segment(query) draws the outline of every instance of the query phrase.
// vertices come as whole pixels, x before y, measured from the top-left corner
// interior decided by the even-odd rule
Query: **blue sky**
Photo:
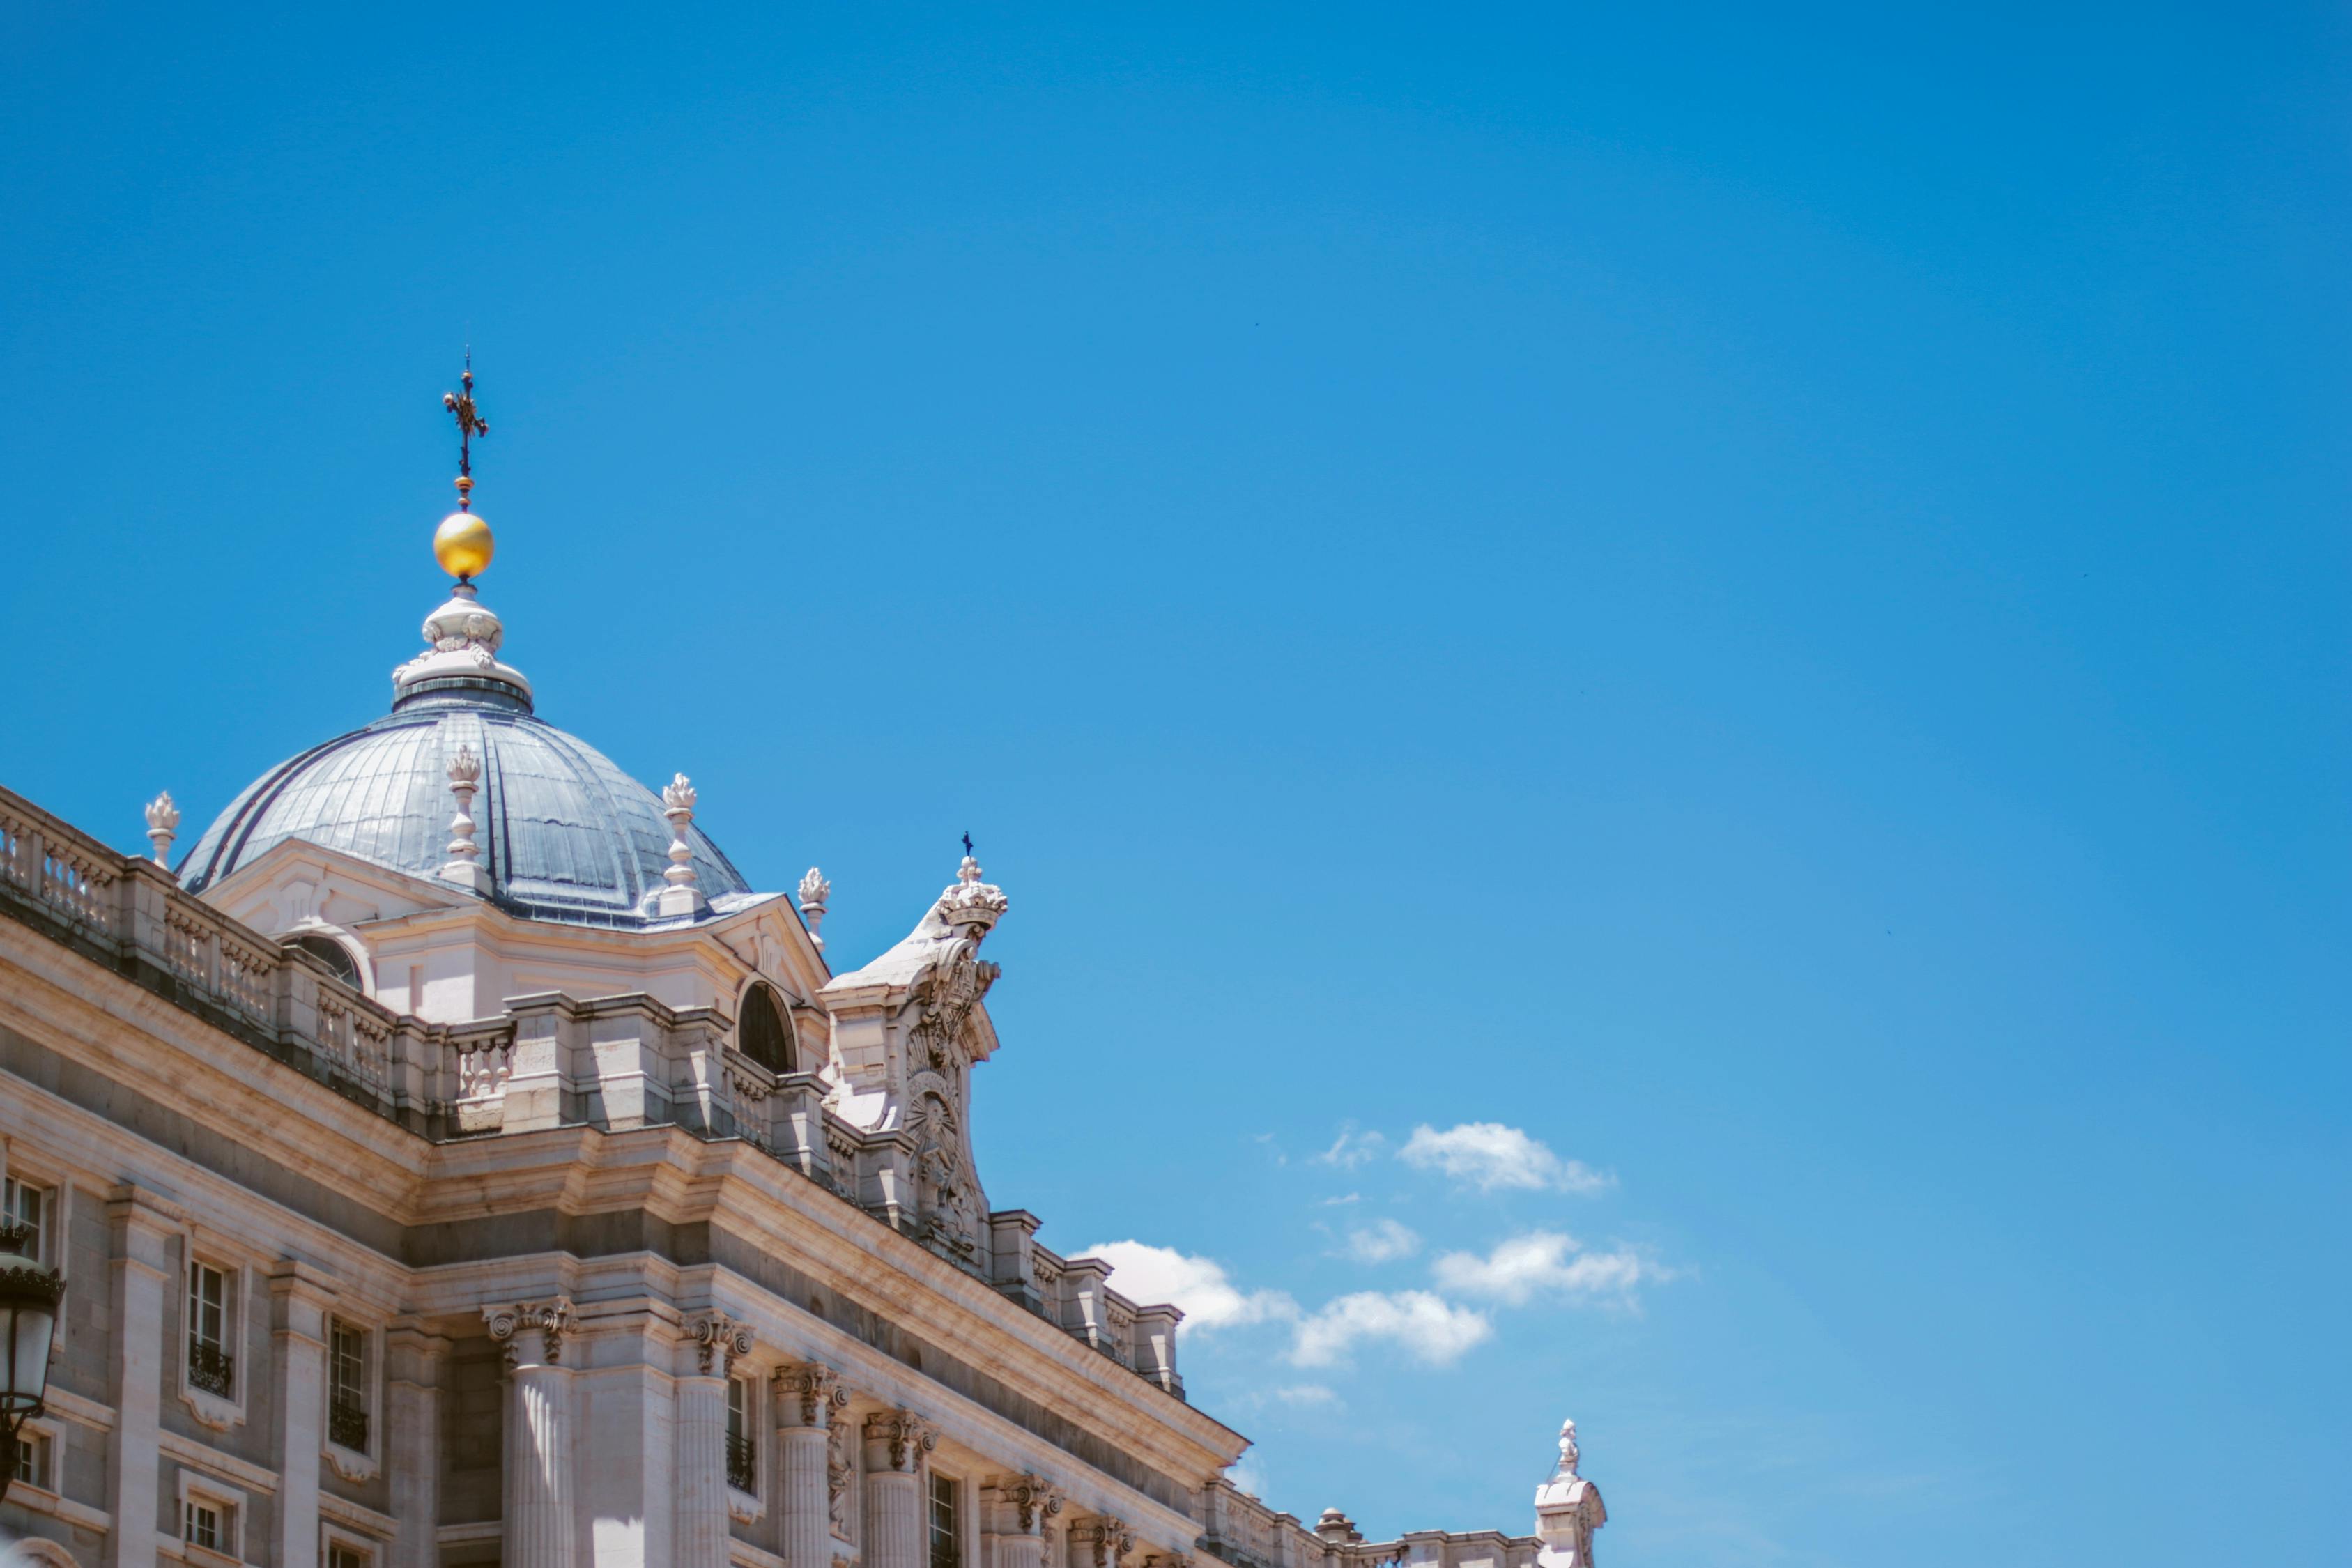
[[[1050,1246],[1130,1242],[1205,1302],[1183,1352],[1195,1398],[1257,1439],[1248,1473],[1283,1508],[1347,1507],[1366,1529],[1525,1527],[1564,1413],[1613,1510],[1603,1557],[1644,1565],[2343,1561],[2347,1420],[2347,23],[2321,7],[1126,9],[154,11],[16,7],[0,53],[0,278],[12,677],[0,689],[5,782],[130,848],[161,786],[200,824],[268,763],[376,714],[442,584],[425,550],[452,467],[439,399],[470,336],[492,429],[477,470],[501,553],[483,585],[550,717],[647,779],[693,773],[708,826],[761,887],[831,874],[833,952],[862,957],[901,934],[946,879],[965,828],[1013,900],[976,1131],[992,1202],[1042,1213]]]

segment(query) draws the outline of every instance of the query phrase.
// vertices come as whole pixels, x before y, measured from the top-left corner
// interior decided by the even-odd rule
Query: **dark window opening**
[[[960,1511],[957,1481],[952,1478],[933,1472],[929,1479],[929,1568],[960,1568]]]
[[[792,1030],[772,988],[763,984],[754,984],[744,995],[738,1029],[738,1049],[745,1056],[779,1075],[794,1071]]]
[[[347,949],[331,938],[315,934],[308,934],[297,938],[288,945],[294,946],[322,960],[339,979],[355,989],[362,989],[358,966]]]

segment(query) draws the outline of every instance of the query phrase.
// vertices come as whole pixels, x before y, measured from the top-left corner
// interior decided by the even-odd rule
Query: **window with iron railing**
[[[757,1493],[757,1449],[753,1436],[751,1384],[737,1377],[728,1382],[726,1454],[729,1485],[749,1495]]]
[[[330,1375],[329,1436],[331,1443],[359,1454],[366,1452],[369,1423],[367,1405],[366,1336],[362,1331],[338,1320],[330,1320]]]
[[[228,1281],[221,1269],[201,1263],[192,1263],[189,1269],[186,1380],[192,1387],[226,1399],[235,1397],[235,1359],[228,1347],[229,1304]]]

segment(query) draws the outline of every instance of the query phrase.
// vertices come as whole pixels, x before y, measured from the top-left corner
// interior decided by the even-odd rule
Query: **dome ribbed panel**
[[[511,708],[456,701],[426,710],[414,707],[301,754],[255,782],[202,836],[180,868],[184,886],[199,892],[289,839],[303,840],[410,874],[432,877],[446,859],[455,804],[446,769],[460,745],[470,746],[484,767],[472,815],[496,900],[520,915],[583,923],[635,925],[649,916],[649,896],[662,888],[670,833],[658,798],[585,742]],[[740,873],[698,829],[688,829],[700,890],[711,898],[751,890]]]

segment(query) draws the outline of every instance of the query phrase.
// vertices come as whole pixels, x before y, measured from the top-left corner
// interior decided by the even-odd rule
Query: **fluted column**
[[[562,1336],[572,1316],[569,1301],[558,1300],[483,1309],[491,1337],[505,1345],[509,1375],[504,1454],[503,1568],[578,1568],[572,1490],[570,1372],[559,1364]]]
[[[727,1382],[735,1357],[750,1351],[751,1331],[715,1312],[701,1316],[693,1325],[694,1369],[678,1378],[677,1387],[677,1487],[676,1568],[728,1568],[730,1538],[726,1440],[727,1426]]]
[[[787,1568],[830,1568],[832,1531],[829,1457],[833,1424],[849,1399],[835,1372],[814,1362],[779,1370],[773,1381],[772,1401],[777,1421],[775,1438],[781,1462],[779,1510],[782,1523],[782,1553]]]
[[[921,1482],[924,1458],[937,1444],[934,1429],[902,1407],[869,1417],[866,1425],[865,1533],[861,1568],[923,1568],[924,1519]]]

